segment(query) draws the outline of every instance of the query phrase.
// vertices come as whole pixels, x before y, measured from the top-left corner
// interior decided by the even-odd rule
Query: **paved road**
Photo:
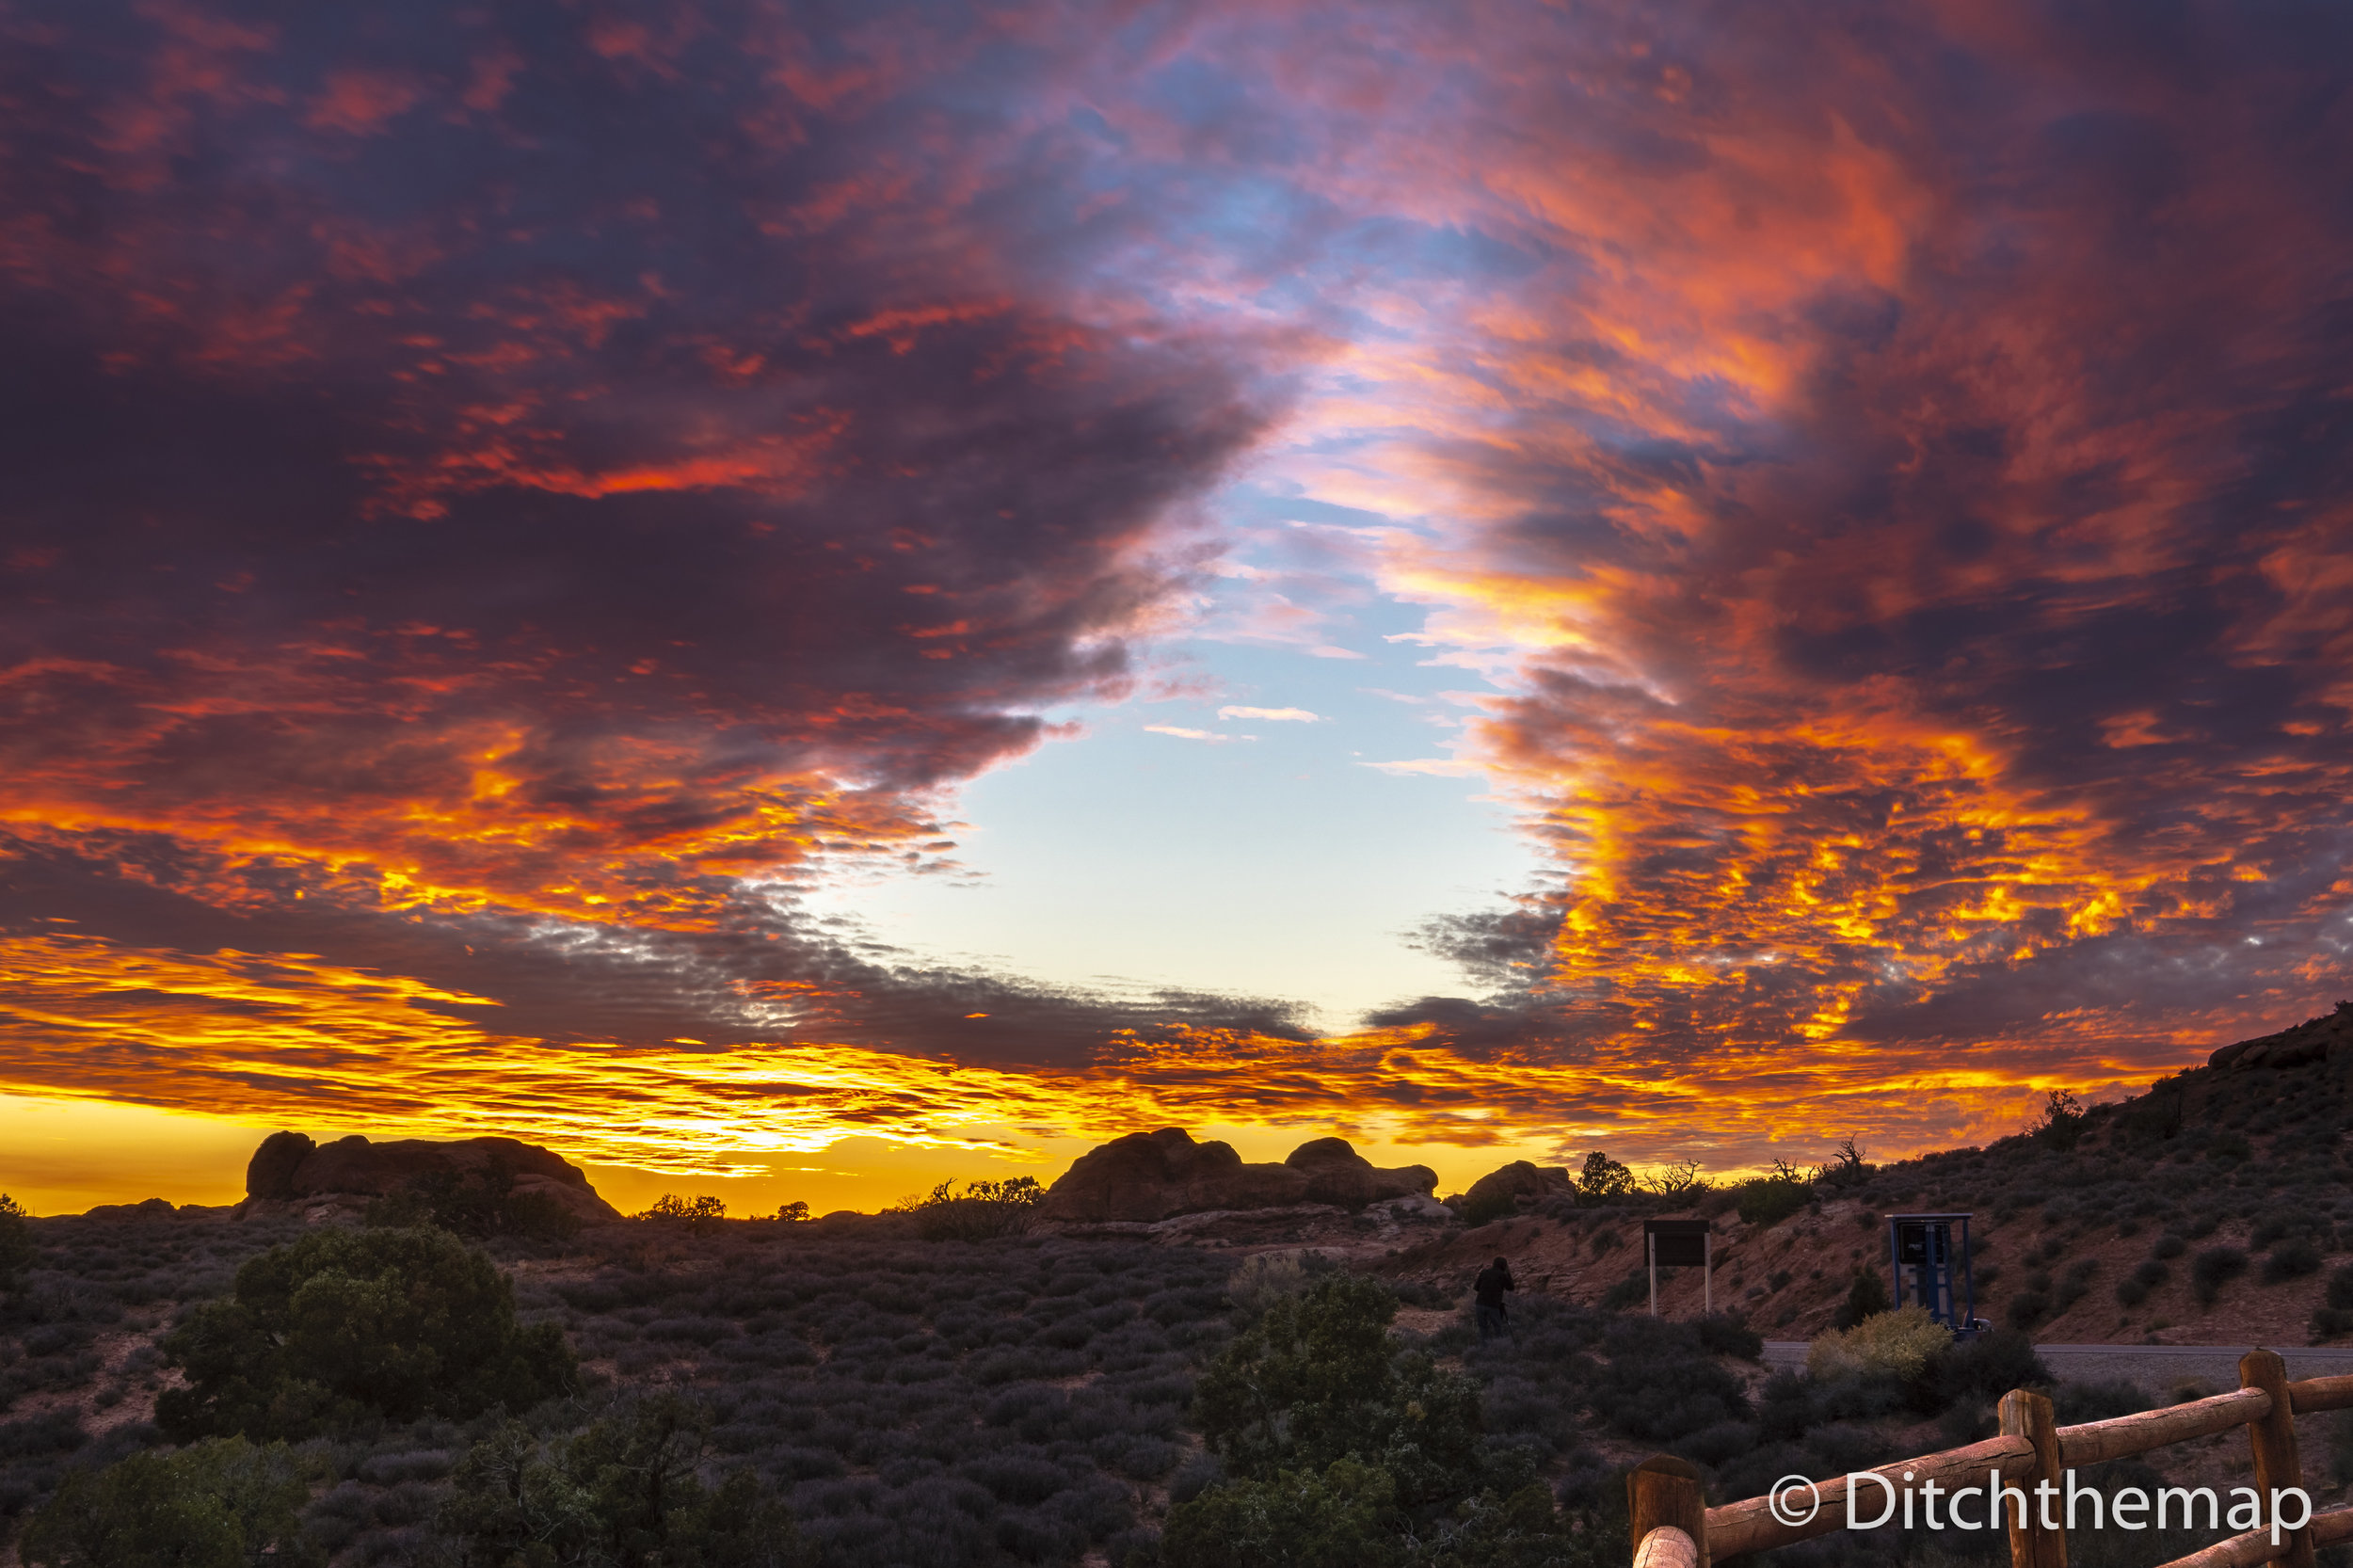
[[[2251,1346],[2041,1344],[2035,1349],[2056,1374],[2069,1382],[2123,1378],[2156,1388],[2195,1378],[2209,1382],[2218,1390],[2238,1385],[2237,1361]],[[2282,1355],[2291,1380],[2353,1372],[2353,1347],[2273,1347]],[[1806,1341],[1767,1341],[1763,1360],[1769,1368],[1802,1368],[1808,1348]]]

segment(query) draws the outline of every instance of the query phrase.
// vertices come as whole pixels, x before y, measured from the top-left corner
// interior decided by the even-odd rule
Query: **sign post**
[[[1657,1273],[1659,1267],[1701,1267],[1704,1272],[1704,1310],[1712,1314],[1712,1228],[1706,1220],[1653,1220],[1644,1222],[1646,1261],[1649,1269],[1651,1316],[1658,1316]]]

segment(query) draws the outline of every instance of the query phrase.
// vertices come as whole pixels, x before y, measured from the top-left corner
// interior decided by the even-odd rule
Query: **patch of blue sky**
[[[1409,608],[1375,600],[1348,639],[1362,658],[1323,659],[1294,647],[1191,641],[1163,649],[1159,698],[1054,714],[1080,730],[983,776],[962,792],[956,858],[971,875],[888,879],[815,892],[811,913],[851,915],[874,937],[924,959],[1006,969],[1035,980],[1139,997],[1164,988],[1249,994],[1305,1004],[1321,1028],[1347,1028],[1369,1011],[1421,995],[1464,993],[1465,982],[1450,964],[1410,946],[1409,934],[1432,917],[1489,906],[1497,893],[1527,886],[1536,871],[1534,852],[1479,776],[1384,769],[1381,762],[1445,762],[1467,703],[1463,671],[1427,667],[1417,648],[1385,641],[1385,628],[1418,624]],[[1312,721],[1219,710],[1311,712]]]

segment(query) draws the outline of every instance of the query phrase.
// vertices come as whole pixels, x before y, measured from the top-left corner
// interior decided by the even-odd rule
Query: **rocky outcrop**
[[[1576,1190],[1570,1173],[1562,1167],[1540,1167],[1527,1160],[1512,1162],[1479,1178],[1465,1193],[1448,1201],[1466,1212],[1483,1212],[1491,1208],[1503,1208],[1507,1199],[1514,1206],[1520,1198],[1538,1201],[1550,1197],[1568,1195]]]
[[[309,1206],[330,1200],[361,1200],[396,1193],[431,1176],[467,1176],[501,1165],[512,1177],[514,1194],[544,1193],[584,1223],[617,1221],[622,1216],[597,1194],[583,1172],[548,1149],[509,1138],[485,1137],[445,1143],[412,1139],[377,1143],[355,1134],[320,1146],[299,1132],[278,1132],[264,1141],[248,1166],[248,1209],[256,1202]]]
[[[1181,1128],[1125,1135],[1080,1157],[1048,1190],[1042,1210],[1047,1219],[1069,1222],[1155,1222],[1184,1214],[1285,1208],[1319,1203],[1352,1209],[1386,1199],[1427,1197],[1435,1184],[1435,1173],[1419,1166],[1387,1169],[1371,1166],[1343,1140],[1326,1137],[1305,1144],[1281,1164],[1244,1162],[1231,1145],[1221,1141],[1196,1142]]]
[[[2268,1036],[2239,1042],[2213,1052],[2208,1064],[2216,1069],[2239,1070],[2261,1068],[2278,1069],[2312,1064],[2334,1056],[2353,1055],[2353,1002],[2340,1001],[2333,1012]]]
[[[1430,1197],[1438,1177],[1431,1168],[1419,1165],[1395,1168],[1374,1167],[1342,1139],[1330,1137],[1305,1143],[1286,1158],[1283,1165],[1306,1176],[1305,1201],[1353,1209],[1389,1200]]]

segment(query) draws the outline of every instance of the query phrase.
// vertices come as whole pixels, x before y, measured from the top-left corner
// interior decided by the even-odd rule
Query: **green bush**
[[[202,1304],[161,1343],[168,1361],[186,1369],[187,1386],[164,1391],[157,1402],[157,1421],[175,1441],[237,1432],[258,1440],[302,1437],[375,1416],[402,1422],[428,1415],[466,1418],[496,1405],[520,1410],[572,1387],[577,1363],[553,1325],[522,1328],[516,1320],[511,1286],[485,1255],[438,1228],[348,1230],[330,1227],[250,1259],[237,1271],[232,1298]]]
[[[714,1489],[704,1485],[699,1470],[708,1453],[709,1421],[704,1412],[674,1394],[661,1394],[600,1420],[571,1437],[543,1441],[520,1422],[509,1420],[468,1452],[435,1523],[471,1568],[805,1568],[816,1559],[776,1493],[748,1469],[735,1469]]]
[[[1507,1563],[1563,1538],[1548,1495],[1534,1482],[1535,1464],[1524,1447],[1490,1445],[1483,1433],[1479,1384],[1417,1353],[1400,1354],[1387,1330],[1398,1302],[1379,1281],[1334,1272],[1300,1295],[1277,1297],[1206,1367],[1195,1386],[1194,1415],[1207,1448],[1222,1462],[1228,1479],[1171,1509],[1162,1543],[1163,1560],[1173,1568],[1233,1564],[1341,1564]]]
[[[1649,1289],[1647,1270],[1636,1270],[1606,1291],[1599,1304],[1604,1311],[1616,1312],[1647,1301]]]
[[[248,1568],[262,1562],[291,1568],[317,1561],[321,1554],[300,1535],[299,1515],[310,1487],[283,1443],[260,1447],[234,1437],[201,1442],[170,1453],[137,1453],[102,1470],[70,1472],[56,1495],[26,1525],[21,1544],[21,1559],[33,1568]]]
[[[1737,1215],[1744,1224],[1766,1229],[1806,1208],[1814,1199],[1812,1186],[1802,1177],[1784,1167],[1771,1176],[1751,1179],[1734,1188]]]

